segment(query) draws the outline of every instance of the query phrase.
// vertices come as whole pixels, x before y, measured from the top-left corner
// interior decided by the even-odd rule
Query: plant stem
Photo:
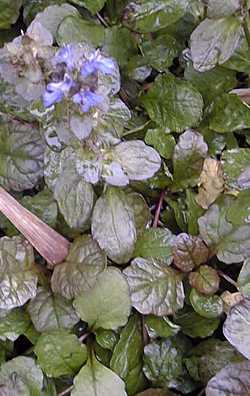
[[[164,190],[162,191],[161,191],[159,200],[157,206],[154,219],[152,227],[155,228],[157,227],[159,222],[160,214],[162,207],[165,195],[165,190]]]
[[[70,393],[71,391],[74,387],[73,385],[69,387],[62,392],[57,395],[59,396],[64,396]]]
[[[222,272],[221,270],[217,270],[217,273],[228,282],[232,285],[238,290],[239,290],[237,283],[231,278],[227,275]]]
[[[90,332],[87,332],[85,333],[78,338],[79,341],[82,342],[86,339],[87,339],[87,338],[90,334]]]
[[[63,261],[68,254],[70,243],[62,236],[25,208],[0,186],[0,210],[15,226],[24,236],[30,243],[40,254],[43,258],[53,266]]]
[[[96,14],[101,23],[107,28],[109,27],[109,25],[105,19],[101,16],[99,12],[96,13]]]

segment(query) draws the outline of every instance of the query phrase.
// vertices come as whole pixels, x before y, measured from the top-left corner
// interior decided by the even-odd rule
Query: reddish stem
[[[161,191],[159,200],[157,206],[154,219],[152,227],[155,228],[157,227],[159,222],[160,214],[162,207],[165,195],[165,191],[163,191],[165,190]]]

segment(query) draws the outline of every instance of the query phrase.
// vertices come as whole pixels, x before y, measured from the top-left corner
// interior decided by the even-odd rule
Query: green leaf
[[[215,19],[220,18],[234,14],[235,12],[240,10],[241,6],[241,4],[240,0],[208,0],[207,10],[207,14],[208,18]]]
[[[0,239],[0,308],[9,310],[15,307],[21,306],[27,302],[31,298],[35,297],[37,288],[37,277],[36,273],[32,268],[34,261],[34,255],[32,246],[21,237],[14,237],[12,238],[4,237]]]
[[[123,23],[131,29],[137,32],[143,33],[152,32],[156,31],[172,24],[179,20],[185,13],[187,5],[187,0],[156,0],[158,1],[150,0],[137,0],[128,4],[124,11],[123,18]]]
[[[223,326],[223,334],[232,345],[244,356],[248,359],[250,358],[250,299],[246,297],[246,299],[242,301],[231,309]]]
[[[203,99],[199,92],[187,81],[181,80],[176,78],[170,74],[165,75],[161,75],[157,77],[148,93],[142,97],[142,102],[152,120],[161,127],[174,132],[183,132],[186,128],[197,126],[201,120],[203,108]],[[189,106],[191,102],[193,106]]]
[[[92,288],[78,296],[74,301],[74,307],[82,320],[88,323],[90,329],[91,328],[98,329],[99,328],[116,330],[117,328],[126,324],[131,310],[131,304],[128,285],[126,279],[118,269],[114,267],[110,267],[106,270],[98,275],[96,282]]]
[[[43,382],[43,375],[42,370],[38,367],[33,359],[29,357],[19,356],[1,365],[0,374],[1,391],[2,395],[25,396],[39,396],[42,394]]]
[[[123,142],[115,146],[113,150],[115,160],[119,162],[123,170],[129,178],[131,180],[144,180],[153,177],[156,172],[160,169],[161,163],[161,159],[158,153],[154,149],[149,146],[145,145],[144,141],[136,140],[131,141]]]
[[[152,315],[147,315],[144,320],[147,331],[150,338],[152,339],[160,337],[165,338],[175,335],[179,332],[180,328],[179,326],[173,323],[169,320],[167,316],[165,317],[159,317]]]
[[[192,236],[185,233],[179,233],[175,239],[173,246],[173,253],[174,263],[177,268],[184,272],[192,271],[193,268],[197,267],[201,264],[206,262],[208,259],[209,253],[208,249],[201,238],[197,236]]]
[[[124,270],[124,274],[126,275],[130,289],[132,304],[137,310],[143,314],[153,314],[158,316],[171,315],[183,307],[184,299],[184,292],[180,274],[175,270],[156,260],[150,259],[137,258],[132,261],[131,265]]]
[[[116,59],[120,66],[121,67],[125,67],[133,55],[137,54],[137,50],[136,43],[133,37],[132,33],[127,28],[118,26],[114,26],[105,30],[105,38],[103,48],[104,51],[111,56]],[[123,45],[120,45],[122,41]]]
[[[241,363],[229,364],[215,375],[208,383],[206,389],[206,396],[247,396],[250,391],[250,361],[246,361]]]
[[[180,326],[183,333],[190,337],[195,338],[199,337],[204,338],[211,336],[218,327],[221,321],[217,318],[205,318],[199,315],[195,312],[190,309],[186,309],[184,312],[180,312],[174,322]]]
[[[181,135],[177,144],[175,147],[173,156],[174,176],[174,183],[177,188],[185,188],[189,186],[193,186],[197,184],[199,177],[203,167],[203,163],[208,151],[208,147],[202,135],[197,132],[193,130],[189,129]]]
[[[195,88],[201,93],[203,98],[206,105],[209,105],[214,99],[220,95],[233,89],[237,85],[236,74],[235,72],[219,66],[213,69],[206,72],[202,72],[196,71],[193,67],[191,63],[189,63],[185,69],[184,76],[186,80],[190,81]]]
[[[134,257],[152,258],[155,259],[160,260],[169,265],[171,264],[172,260],[172,246],[174,242],[175,238],[171,231],[166,228],[151,228],[145,230],[143,234],[137,240],[134,253]]]
[[[96,340],[99,345],[103,348],[112,351],[117,342],[118,336],[115,332],[111,330],[107,330],[99,328],[95,332]]]
[[[106,367],[99,363],[97,359],[93,357],[93,358],[88,360],[87,364],[83,367],[74,379],[74,387],[71,393],[72,396],[126,396],[125,387],[124,383],[116,374]]]
[[[60,24],[64,19],[65,18],[69,16],[76,16],[76,18],[79,14],[76,8],[69,4],[64,3],[66,4],[58,5],[52,5],[48,7],[46,7],[44,11],[41,12],[36,15],[35,20],[36,22],[40,22],[53,36],[55,38],[57,30]]]
[[[219,133],[227,133],[248,128],[250,127],[250,109],[248,105],[241,101],[238,95],[232,94],[225,94],[214,100],[210,108],[208,116],[209,128]]]
[[[250,258],[249,258],[245,260],[238,276],[237,283],[239,286],[240,290],[244,296],[249,297],[250,297]]]
[[[101,248],[105,250],[109,258],[118,264],[121,264],[129,261],[132,256],[136,240],[136,231],[134,211],[130,204],[126,193],[120,189],[116,188],[109,188],[104,195],[97,200],[92,217],[92,232],[93,238],[97,240]]]
[[[232,56],[224,65],[226,67],[230,69],[245,73],[249,73],[250,69],[250,49],[249,47],[246,39],[244,40],[243,38],[243,40],[236,50]]]
[[[55,267],[51,280],[52,290],[56,293],[60,294],[66,298],[71,299],[93,287],[99,274],[106,268],[107,260],[105,253],[101,250],[96,241],[94,241],[89,235],[84,235],[76,239],[75,239],[70,248],[70,251],[65,261],[59,265]]]
[[[110,368],[123,379],[126,385],[126,389],[128,394],[133,395],[140,390],[143,389],[145,381],[142,369],[143,361],[142,363],[143,351],[143,344],[141,322],[139,315],[132,315],[127,324],[122,330],[120,334],[120,338],[114,349],[110,364]]]
[[[250,156],[249,149],[239,148],[237,149],[227,150],[223,152],[222,156],[222,160],[224,176],[227,186],[232,189],[241,190],[245,189],[250,188]]]
[[[66,16],[61,23],[58,28],[56,36],[57,43],[60,45],[74,43],[86,42],[91,44],[95,47],[103,45],[104,41],[105,33],[104,27],[94,22],[91,22],[82,18],[78,16]]]
[[[57,219],[58,211],[56,202],[53,197],[53,194],[49,190],[45,188],[45,189],[41,191],[37,194],[33,196],[25,196],[21,199],[21,203],[25,208],[29,210],[37,216],[43,221],[51,227],[55,227]]]
[[[142,392],[136,395],[139,396],[178,396],[177,394],[172,392],[168,390],[152,388],[153,389],[147,389],[147,390]]]
[[[216,270],[211,267],[207,265],[201,265],[195,272],[191,272],[189,275],[189,284],[199,292],[208,296],[212,295],[218,291],[219,287],[220,279],[218,274]]]
[[[176,145],[175,140],[173,136],[169,134],[167,134],[163,129],[157,128],[159,129],[149,129],[146,134],[145,138],[145,142],[149,145],[153,146],[163,158],[167,159],[171,159],[174,151],[175,143]]]
[[[212,246],[216,253],[218,258],[225,263],[229,264],[243,261],[246,258],[250,255],[250,226],[244,219],[244,215],[246,207],[241,207],[240,200],[234,200],[231,196],[219,201],[211,206],[205,214],[205,215],[199,218],[199,227],[201,236],[208,246]],[[235,204],[239,209],[238,213],[239,219],[239,224],[233,224],[226,219],[230,211],[234,209]],[[243,213],[241,216],[241,209]]]
[[[12,310],[8,312],[2,311],[4,312],[0,312],[0,339],[4,340],[8,339],[12,341],[14,341],[21,335],[25,334],[26,330],[29,328],[30,324],[30,319],[27,313],[21,309],[16,308],[18,309],[12,309]]]
[[[144,364],[143,369],[144,373],[149,380],[156,386],[171,387],[171,382],[173,382],[179,377],[183,374],[183,365],[182,360],[183,356],[182,339],[173,337],[166,340],[156,341],[149,343],[144,349]]]
[[[207,18],[201,22],[191,35],[191,54],[194,67],[197,71],[204,72],[213,68],[218,64],[220,65],[224,63],[232,56],[238,45],[242,36],[242,27],[239,19],[233,16],[230,16],[214,20]]]
[[[10,2],[7,0],[1,0],[0,3],[0,29],[9,29],[13,23],[14,24],[17,20],[19,15],[19,11],[22,5],[23,1],[24,0],[13,0]]]
[[[88,222],[90,218],[93,206],[94,198],[94,192],[91,184],[86,182],[82,177],[78,175],[74,169],[69,169],[62,173],[58,179],[54,192],[54,196],[58,204],[60,210],[67,224],[72,228],[79,230],[83,230]]]
[[[176,58],[180,52],[182,48],[177,40],[172,36],[168,34],[161,34],[154,39],[149,40],[142,42],[141,46],[141,50],[143,54],[143,58],[142,62],[146,64],[151,66],[160,72],[167,71],[172,64],[175,57]]]
[[[189,297],[191,304],[194,309],[199,315],[204,317],[207,318],[215,318],[220,316],[223,312],[223,301],[220,297],[216,295],[210,296],[205,296],[196,291],[197,290],[193,288],[190,293]]]
[[[188,370],[190,375],[197,381],[202,382],[204,385],[223,368],[228,364],[242,360],[242,356],[226,341],[222,341],[217,339],[212,339],[212,338],[204,341],[199,344],[190,351],[191,356],[185,359],[185,364]]]
[[[43,333],[39,338],[37,343],[36,343],[34,351],[37,356],[39,364],[43,371],[50,377],[71,376],[77,373],[78,371],[87,360],[87,351],[86,346],[79,341],[75,335],[71,334],[64,330],[59,330],[49,333]]]
[[[129,204],[133,210],[134,214],[136,231],[137,237],[140,237],[144,232],[146,227],[150,225],[151,219],[151,213],[148,205],[142,194],[137,193],[132,191],[127,196],[127,197]]]
[[[103,8],[107,0],[73,0],[72,2],[78,5],[82,6],[86,8],[93,14],[95,14]]]
[[[51,331],[61,329],[71,329],[79,320],[77,315],[72,306],[71,302],[62,297],[58,295],[54,295],[49,291],[40,287],[35,298],[29,302],[28,307],[28,311],[35,328],[37,331],[42,332]]]
[[[9,190],[21,191],[33,188],[43,176],[43,159],[45,146],[38,129],[34,125],[12,119],[9,117],[1,117],[0,122],[0,185]]]

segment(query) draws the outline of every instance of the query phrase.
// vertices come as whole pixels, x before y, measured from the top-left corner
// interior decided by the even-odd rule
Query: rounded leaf
[[[216,270],[211,267],[207,265],[201,265],[198,270],[189,274],[189,281],[190,285],[196,289],[197,291],[206,295],[212,295],[218,291],[219,287],[220,279],[218,274]]]
[[[190,294],[189,297],[191,304],[196,312],[201,316],[205,317],[206,318],[215,318],[220,316],[223,312],[223,301],[220,297],[216,295],[212,296],[205,296],[197,292],[196,289],[192,289]]]

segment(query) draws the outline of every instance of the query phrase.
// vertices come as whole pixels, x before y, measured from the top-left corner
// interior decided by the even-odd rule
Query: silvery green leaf
[[[36,365],[35,360],[29,357],[19,356],[1,365],[0,374],[0,384],[1,382],[0,395],[3,396],[38,396],[42,395],[43,382],[44,378],[42,371],[38,365]]]
[[[125,186],[129,184],[129,179],[127,175],[124,172],[120,163],[115,161],[113,161],[109,164],[104,164],[103,167],[102,172],[102,176],[107,183],[111,185],[120,187]]]
[[[244,356],[248,359],[250,358],[250,298],[246,298],[238,304],[232,307],[223,326],[223,333],[227,340]]]
[[[89,359],[87,363],[80,371],[74,379],[74,387],[70,394],[73,396],[127,396],[125,389],[125,385],[118,375],[117,375],[109,369],[101,364],[94,356],[93,359]]]
[[[72,2],[75,4],[79,5],[86,8],[87,9],[94,15],[95,14],[103,8],[107,0],[73,0]]]
[[[55,295],[51,292],[43,288],[39,288],[38,292],[35,298],[30,301],[28,305],[28,311],[30,315],[32,321],[36,330],[40,332],[50,331],[60,329],[71,329],[79,320],[79,319],[73,307],[71,302],[64,298],[58,295]]]
[[[227,365],[214,376],[208,383],[206,389],[206,396],[247,396],[250,391],[250,361],[244,361],[241,363],[232,363]]]
[[[208,0],[207,10],[207,14],[208,18],[215,19],[225,17],[233,14],[241,8],[241,4],[240,0]]]
[[[4,237],[0,239],[0,308],[9,310],[15,307],[21,306],[27,302],[31,298],[35,297],[37,286],[37,276],[35,272],[32,268],[34,261],[34,255],[32,246],[20,237],[14,237],[12,238]]]
[[[1,117],[0,128],[0,184],[7,189],[10,189],[20,191],[33,188],[43,176],[43,159],[45,147],[44,142],[39,133],[39,131],[33,124],[29,124],[24,122],[20,122],[9,117]]]
[[[121,189],[110,187],[97,201],[94,208],[92,218],[92,232],[93,238],[97,240],[101,248],[105,250],[109,258],[116,262],[118,264],[126,263],[132,256],[136,240],[136,229],[134,212],[128,200],[127,194]]]
[[[132,302],[132,304],[141,314],[153,314],[159,316],[170,315],[176,312],[183,307],[184,301],[184,291],[180,273],[160,262],[152,259],[144,259],[138,257],[132,261],[131,265],[123,271],[126,276],[129,284]]]
[[[135,219],[135,224],[137,237],[141,236],[144,232],[147,226],[149,226],[152,219],[150,209],[144,197],[140,194],[132,191],[133,192],[128,193],[127,196],[129,204],[133,210]]]
[[[228,16],[228,17],[217,19],[206,19],[201,22],[191,35],[191,53],[194,66],[195,69],[201,72],[209,70],[216,66],[216,63],[220,65],[224,63],[231,57],[238,46],[242,37],[242,27],[239,19],[233,16]]]
[[[86,139],[91,133],[93,127],[93,123],[89,116],[85,116],[73,115],[70,119],[70,127],[72,131],[79,140],[82,141]]]
[[[51,33],[54,38],[55,36],[58,28],[60,24],[63,20],[66,17],[70,15],[73,16],[78,16],[79,14],[76,8],[69,4],[64,3],[66,4],[58,5],[52,5],[48,7],[43,11],[37,14],[34,20],[36,22],[40,22],[42,26],[43,26]]]
[[[60,176],[57,181],[56,187],[54,192],[54,196],[58,204],[60,212],[61,212],[67,224],[72,228],[80,230],[84,228],[89,221],[93,206],[94,198],[94,192],[91,184],[87,183],[82,177],[78,175],[74,169],[70,169],[64,171]]]
[[[128,284],[126,279],[118,269],[114,267],[109,267],[106,271],[101,272],[98,276],[95,283],[92,288],[83,292],[77,297],[75,299],[73,304],[78,314],[83,321],[87,322],[90,328],[98,329],[99,328],[115,330],[126,324],[131,310],[131,303]]]
[[[88,290],[94,286],[97,276],[105,269],[107,260],[106,255],[100,248],[97,243],[89,235],[83,235],[74,241],[71,246],[69,254],[64,262],[55,267],[51,280],[52,290],[68,299],[75,297],[83,292]]]
[[[250,258],[249,258],[245,260],[238,276],[237,283],[242,294],[246,297],[250,297]]]
[[[43,23],[38,18],[33,21],[32,22],[27,29],[26,34],[33,40],[37,42],[42,46],[52,46],[53,42],[53,37],[49,30],[47,30]]]
[[[250,154],[248,148],[239,148],[237,149],[227,150],[223,152],[222,157],[222,161],[224,176],[226,183],[230,188],[240,190],[244,190],[250,188]]]
[[[130,180],[144,180],[153,177],[156,172],[160,169],[161,163],[161,159],[159,155],[156,150],[151,147],[146,145],[143,141],[137,140],[131,140],[133,141],[122,142],[114,147],[113,151],[115,160],[120,162],[122,169],[126,173]]]

